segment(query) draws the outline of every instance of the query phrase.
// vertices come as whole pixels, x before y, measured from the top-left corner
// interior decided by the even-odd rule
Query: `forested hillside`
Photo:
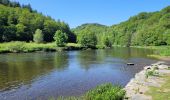
[[[144,12],[137,15],[138,16],[131,17],[128,21],[120,23],[119,25],[113,26],[112,27],[113,30],[117,32],[117,34],[115,40],[115,44],[126,45],[170,45],[170,6],[165,8],[160,11],[149,13]]]
[[[84,24],[80,26],[79,26],[76,28],[72,30],[76,35],[77,37],[77,42],[79,42],[81,44],[85,44],[87,45],[89,43],[93,43],[91,46],[99,45],[103,45],[104,47],[104,45],[110,47],[114,42],[114,38],[115,32],[110,30],[108,26],[107,28],[107,26],[95,23],[90,23],[92,24],[86,23],[88,24]],[[87,43],[82,43],[82,42],[86,42]],[[95,41],[93,41],[94,39]],[[96,42],[94,43],[92,42]]]
[[[43,14],[39,13],[35,10],[33,10],[29,4],[27,5],[20,5],[20,3],[16,2],[11,2],[8,0],[0,0],[0,42],[21,41],[27,41],[25,42],[33,41],[37,29],[40,33],[40,34],[43,39],[39,39],[42,41],[46,42],[50,42],[54,41],[54,35],[57,31],[61,31],[61,33],[66,33],[68,39],[62,41],[71,42],[78,42],[78,43],[88,47],[95,47],[96,45],[100,45],[110,47],[113,45],[130,46],[134,46],[138,45],[142,46],[144,45],[148,46],[153,45],[151,46],[166,45],[170,45],[170,6],[169,6],[165,8],[160,11],[154,12],[143,12],[137,15],[130,18],[126,21],[116,25],[111,26],[107,26],[95,23],[91,24],[84,24],[75,28],[71,31],[68,24],[59,20],[57,21],[56,21],[49,16],[44,16]]]
[[[33,35],[37,29],[41,29],[44,36],[44,39],[42,39],[46,42],[50,42],[54,40],[53,37],[56,31],[59,30],[60,30],[68,35],[68,42],[76,42],[74,34],[71,32],[69,26],[64,22],[57,20],[59,21],[56,21],[49,16],[44,16],[43,14],[39,13],[36,12],[38,11],[33,10],[30,5],[21,5],[17,2],[11,2],[8,0],[0,0],[0,42],[19,41],[33,41]]]
[[[87,24],[80,26],[75,29],[74,30],[75,33],[79,35],[84,34],[94,33],[97,37],[100,37],[105,36],[109,38],[110,42],[113,45],[131,46],[138,45],[142,46],[145,45],[149,46],[150,45],[156,46],[161,45],[170,45],[170,6],[168,6],[160,11],[147,13],[148,12],[143,12],[137,15],[132,17],[127,21],[123,22],[119,24],[108,27],[96,24]],[[99,38],[98,41],[99,42],[100,42],[106,39],[103,39],[103,40]]]

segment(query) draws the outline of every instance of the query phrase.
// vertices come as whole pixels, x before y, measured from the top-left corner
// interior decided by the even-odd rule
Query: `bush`
[[[155,69],[151,70],[147,70],[145,74],[146,78],[148,78],[150,76],[159,76],[159,75],[158,71],[157,73]]]
[[[114,86],[111,84],[106,84],[98,86],[96,88],[86,93],[85,98],[87,100],[122,100],[124,98],[125,92],[126,91],[122,90],[121,86]]]
[[[63,32],[59,30],[57,31],[56,32],[54,38],[55,41],[57,46],[60,47],[64,47],[67,41],[68,37],[65,32],[64,34]]]
[[[108,37],[104,37],[103,41],[105,46],[107,47],[111,47],[112,45],[112,44]]]
[[[114,86],[111,84],[110,83],[106,84],[100,85],[93,89],[89,91],[84,95],[80,97],[66,97],[68,98],[61,97],[57,99],[59,100],[123,100],[123,99],[125,95],[125,91],[121,88],[122,87],[118,85]]]
[[[85,47],[94,48],[96,48],[97,42],[97,38],[95,34],[91,33],[84,34],[86,33],[81,33],[78,37],[78,43]]]
[[[43,40],[44,36],[42,32],[42,30],[38,29],[35,31],[35,33],[33,37],[34,42],[38,43],[42,43],[44,39]]]
[[[10,51],[11,52],[19,52],[23,51],[25,42],[21,42],[17,41],[16,42],[12,42],[6,45],[6,49]]]

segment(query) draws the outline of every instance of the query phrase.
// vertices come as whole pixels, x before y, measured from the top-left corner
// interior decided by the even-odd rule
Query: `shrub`
[[[78,35],[78,43],[85,47],[94,48],[96,48],[97,42],[97,38],[95,34],[93,33],[86,33],[88,34],[84,33],[82,33]]]
[[[64,34],[63,32],[59,30],[57,31],[56,32],[54,36],[54,39],[56,43],[57,46],[60,47],[64,47],[67,41],[68,37],[65,32]]]
[[[80,97],[66,97],[68,98],[61,97],[57,99],[59,100],[123,100],[123,99],[125,95],[125,91],[121,88],[122,87],[118,85],[114,86],[111,84],[110,83],[106,84],[100,85],[93,89],[87,92],[87,93]]]
[[[85,98],[87,100],[122,100],[124,98],[125,92],[126,91],[122,90],[121,86],[116,85],[118,86],[114,86],[111,84],[105,84],[103,85],[97,86],[96,88],[86,93]]]
[[[155,69],[151,70],[147,70],[145,74],[146,78],[148,78],[150,76],[159,76],[159,75],[158,71],[157,73]]]
[[[42,32],[42,30],[38,29],[35,31],[35,33],[33,37],[34,42],[38,43],[42,43],[44,39],[43,40],[44,36]]]
[[[21,42],[17,41],[15,42],[11,42],[8,44],[6,44],[7,51],[8,50],[12,52],[19,52],[23,51],[25,42]]]
[[[111,47],[112,45],[111,41],[110,41],[109,37],[102,37],[104,38],[103,41],[105,46],[107,47]]]

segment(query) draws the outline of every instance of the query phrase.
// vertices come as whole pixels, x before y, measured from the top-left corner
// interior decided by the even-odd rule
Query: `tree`
[[[2,4],[7,5],[9,4],[9,0],[0,0],[1,5]]]
[[[95,34],[93,33],[81,33],[78,37],[78,43],[79,43],[83,46],[91,48],[95,48],[97,44],[97,38]]]
[[[58,30],[60,30],[68,35],[68,38],[69,42],[75,41],[76,37],[71,31],[68,25],[64,22],[56,21],[50,17],[49,16],[45,16],[41,13],[39,13],[32,9],[30,4],[21,6],[18,2],[7,0],[0,0],[0,42],[4,42],[3,41],[4,38],[5,41],[33,41],[34,34],[37,28],[43,31],[44,37],[44,41],[46,42],[50,42],[54,41],[53,37],[55,32]],[[3,39],[1,38],[3,37]],[[9,30],[10,29],[12,30]]]
[[[31,12],[33,11],[31,5],[29,4],[27,5],[22,5],[22,8],[26,8],[27,9]]]
[[[164,35],[165,38],[165,42],[166,40],[167,45],[170,45],[170,29],[168,30],[164,33],[165,37]]]
[[[34,42],[38,43],[42,43],[44,39],[43,40],[44,36],[42,32],[42,30],[38,29],[35,31],[34,37],[33,38]]]
[[[25,26],[22,24],[18,24],[16,25],[17,33],[16,31],[17,39],[17,40],[21,41],[25,41],[25,40],[27,36],[26,31],[25,33],[26,26]]]
[[[169,34],[166,42],[167,42],[168,45],[170,45],[170,34]]]
[[[10,25],[12,26],[6,26],[4,29],[3,36],[2,37],[3,41],[8,42],[14,40],[14,42],[17,38],[15,32],[16,34],[16,29],[15,25]]]
[[[108,36],[104,36],[103,38],[103,42],[106,47],[111,47],[112,45],[112,44]]]
[[[56,22],[52,20],[46,19],[44,22],[44,30],[43,28],[44,34],[44,40],[48,42],[49,42],[53,41],[53,37],[55,32],[57,31],[58,27],[56,26]]]
[[[68,35],[67,37],[66,33],[64,33],[60,30],[56,31],[56,32],[54,36],[54,39],[56,43],[56,44],[58,47],[62,47],[65,46],[66,41],[67,43]]]

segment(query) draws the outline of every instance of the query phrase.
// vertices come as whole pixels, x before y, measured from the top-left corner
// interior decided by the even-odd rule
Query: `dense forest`
[[[12,2],[8,0],[0,0],[0,42],[21,41],[27,41],[25,42],[35,41],[41,37],[39,41],[47,42],[51,42],[58,39],[56,33],[60,36],[62,36],[62,39],[68,39],[66,40],[61,40],[64,42],[74,42],[72,43],[78,42],[78,43],[88,47],[96,47],[96,45],[100,45],[110,47],[113,45],[130,46],[134,46],[138,45],[142,46],[145,45],[147,46],[170,45],[170,6],[165,8],[160,11],[154,12],[143,12],[137,15],[130,18],[126,21],[116,25],[110,26],[101,25],[96,23],[92,24],[84,24],[75,28],[71,30],[69,27],[69,25],[64,22],[60,21],[61,20],[56,21],[49,16],[46,16],[41,13],[39,13],[35,10],[32,9],[30,5],[22,5],[18,2]],[[36,36],[35,33],[39,33]]]
[[[69,26],[65,22],[59,21],[61,20],[56,21],[49,16],[44,16],[43,14],[36,12],[38,11],[33,10],[29,4],[27,5],[21,5],[17,2],[11,2],[8,0],[0,0],[0,42],[19,41],[25,41],[30,42],[28,41],[33,41],[33,36],[35,32],[37,29],[42,30],[42,32],[44,35],[44,41],[46,42],[50,42],[54,40],[53,37],[55,33],[57,30],[61,30],[62,32],[67,34],[69,38],[68,37],[68,42],[75,42],[75,36],[70,30]]]
[[[78,35],[83,34],[87,34],[91,33],[95,34],[98,39],[98,44],[101,44],[101,41],[104,45],[105,44],[111,43],[113,45],[130,46],[134,46],[138,45],[143,46],[143,45],[150,46],[166,45],[170,45],[170,6],[168,6],[160,11],[147,13],[148,12],[143,12],[137,15],[132,17],[128,20],[119,24],[108,27],[103,25],[95,24],[84,24],[72,30]]]
[[[112,26],[111,28],[117,32],[114,43],[117,44],[129,46],[130,45],[148,45],[146,46],[152,45],[156,46],[161,45],[170,45],[170,6],[165,8],[160,11],[149,13],[143,12],[135,16],[130,18],[128,21],[120,23],[119,25]]]

